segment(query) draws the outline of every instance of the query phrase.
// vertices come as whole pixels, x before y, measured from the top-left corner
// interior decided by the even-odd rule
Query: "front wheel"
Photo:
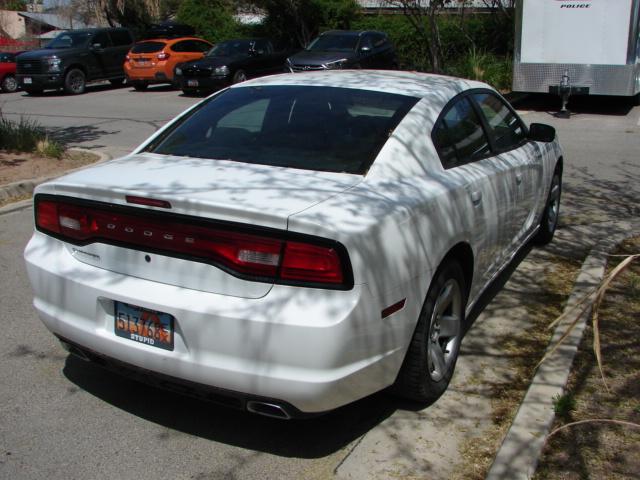
[[[540,222],[538,231],[533,240],[536,245],[546,245],[552,240],[558,223],[560,206],[561,192],[561,175],[557,170],[553,176],[549,193]]]
[[[65,76],[64,85],[64,89],[66,93],[75,95],[84,93],[86,86],[86,80],[84,72],[79,69],[76,68],[69,70]]]
[[[243,70],[239,70],[234,73],[233,80],[232,80],[234,84],[243,82],[247,80],[247,78],[246,74]]]
[[[11,93],[15,92],[18,88],[18,83],[14,76],[12,75],[8,75],[2,80],[1,87],[2,91],[6,93]]]
[[[415,401],[432,403],[444,393],[452,377],[464,332],[467,295],[463,270],[456,260],[447,260],[438,270],[433,280],[418,319],[417,325],[402,366],[392,390],[399,396]]]

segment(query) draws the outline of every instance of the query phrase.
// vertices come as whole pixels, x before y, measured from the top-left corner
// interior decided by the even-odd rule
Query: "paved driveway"
[[[553,105],[535,101],[519,105],[527,122],[542,121],[556,125],[566,152],[564,215],[556,241],[548,249],[525,252],[485,297],[486,309],[478,317],[464,341],[458,368],[449,391],[434,405],[427,408],[406,404],[380,393],[328,415],[308,421],[279,421],[224,409],[132,382],[67,356],[35,316],[21,254],[32,228],[32,210],[28,208],[0,216],[0,323],[4,335],[0,353],[0,478],[25,479],[89,478],[264,479],[386,478],[413,477],[436,479],[455,478],[473,471],[470,445],[499,440],[499,398],[513,393],[523,355],[512,348],[514,341],[526,342],[533,328],[540,329],[531,306],[532,292],[547,291],[551,282],[586,253],[600,221],[638,215],[640,167],[640,109],[630,110],[620,103],[595,102],[577,106],[578,114],[569,120],[556,120],[548,111]],[[26,113],[72,144],[106,149],[113,154],[130,150],[170,117],[195,102],[163,87],[143,93],[95,86],[88,94],[77,97],[50,95],[29,98],[19,93],[0,96],[3,113],[8,116]],[[538,301],[560,302],[561,294]],[[489,445],[485,457],[493,454]]]

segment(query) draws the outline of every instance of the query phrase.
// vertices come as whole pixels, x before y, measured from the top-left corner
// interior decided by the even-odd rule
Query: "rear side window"
[[[378,153],[397,125],[419,99],[409,96],[345,88],[310,86],[267,86],[263,87],[246,87],[230,89],[210,99],[149,145],[146,150],[154,153],[179,156],[230,160],[240,162],[311,170],[363,174],[370,168]]]
[[[439,121],[434,130],[432,138],[437,149],[444,168],[447,169],[486,157],[490,151],[489,143],[479,118],[469,100],[465,97],[454,103]]]
[[[126,30],[114,30],[109,32],[114,46],[121,46],[130,45],[133,41],[130,32]]]
[[[514,149],[521,145],[526,139],[526,132],[524,127],[519,119],[500,98],[492,94],[486,93],[482,93],[473,95],[486,119],[490,129],[492,130],[495,143],[495,147],[498,152]]]
[[[100,32],[95,34],[91,40],[91,43],[95,45],[95,44],[99,44],[102,48],[107,48],[111,46],[111,41],[107,32]]]
[[[131,53],[153,53],[161,51],[165,47],[166,43],[162,42],[151,41],[149,42],[142,42],[135,44],[131,50]]]

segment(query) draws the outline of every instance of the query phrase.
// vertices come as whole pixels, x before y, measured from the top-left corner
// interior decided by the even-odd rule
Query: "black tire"
[[[0,87],[4,93],[11,93],[16,92],[19,86],[18,83],[16,79],[13,75],[6,75],[2,81]]]
[[[66,73],[64,81],[64,91],[68,94],[76,95],[84,93],[86,88],[86,78],[84,73],[81,69],[73,68]]]
[[[121,86],[124,84],[125,78],[117,78],[113,79],[110,79],[109,81],[112,86],[116,87]]]
[[[562,183],[561,173],[557,169],[553,176],[549,192],[541,219],[539,225],[539,229],[532,241],[537,245],[547,245],[553,238],[558,222],[560,210],[560,206]]]
[[[144,91],[148,88],[149,84],[147,82],[141,81],[134,81],[132,84],[134,89],[137,91]]]
[[[403,363],[397,378],[391,390],[394,394],[413,401],[432,403],[444,393],[452,377],[465,329],[465,311],[467,299],[466,284],[462,268],[456,260],[446,260],[439,268],[433,280],[418,319],[417,325]]]
[[[233,76],[232,83],[234,84],[243,82],[247,80],[247,78],[246,74],[243,70],[239,69],[241,70],[237,70]]]

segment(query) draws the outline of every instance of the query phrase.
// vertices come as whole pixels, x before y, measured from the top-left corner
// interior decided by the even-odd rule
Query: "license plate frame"
[[[187,82],[187,86],[190,87],[198,87],[199,85],[199,83],[197,79],[188,79]]]
[[[142,344],[169,351],[174,351],[175,318],[170,314],[149,309],[129,304],[122,302],[114,301],[114,331],[117,336]]]

